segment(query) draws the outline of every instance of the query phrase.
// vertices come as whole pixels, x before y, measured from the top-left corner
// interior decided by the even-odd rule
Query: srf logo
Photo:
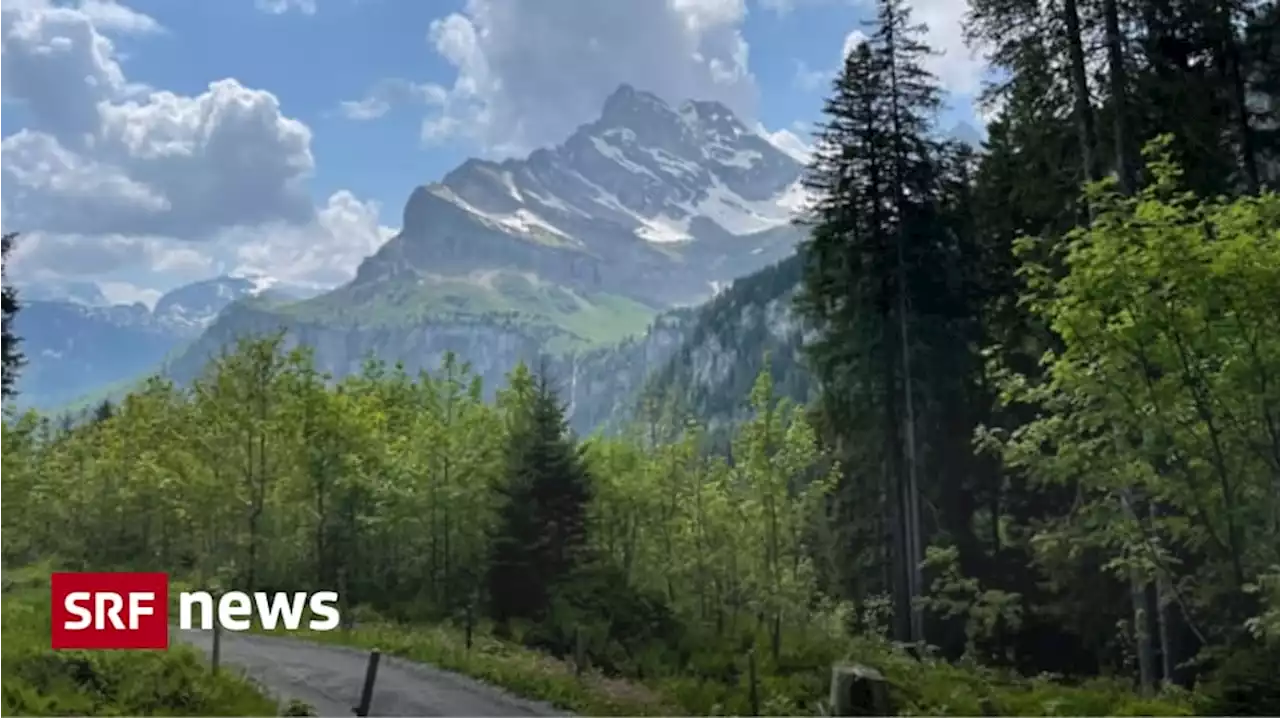
[[[164,573],[52,573],[51,580],[52,648],[56,650],[75,649],[167,649],[169,642],[169,590],[168,575]]]

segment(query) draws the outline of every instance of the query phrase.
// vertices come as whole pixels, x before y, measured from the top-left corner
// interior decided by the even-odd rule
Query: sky
[[[298,285],[329,287],[343,283],[399,226],[404,203],[415,186],[437,180],[467,157],[507,158],[561,142],[579,125],[594,120],[608,95],[624,82],[677,103],[685,99],[719,99],[783,148],[802,153],[836,67],[870,18],[871,0],[3,0],[0,71],[0,224],[20,233],[5,273],[16,284],[95,282],[112,302],[153,302],[167,289],[224,273],[261,273]],[[929,25],[927,38],[937,53],[928,64],[949,95],[942,126],[973,120],[984,64],[962,43],[963,0],[912,0],[914,19]]]

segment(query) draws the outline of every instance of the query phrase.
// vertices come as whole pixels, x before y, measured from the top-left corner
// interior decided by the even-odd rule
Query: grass
[[[760,715],[818,715],[823,713],[833,658],[878,668],[888,681],[894,708],[900,715],[1071,715],[1170,716],[1194,714],[1188,693],[1172,692],[1144,699],[1126,681],[1095,679],[1073,685],[1048,677],[1030,679],[972,665],[955,665],[932,659],[917,661],[898,649],[874,640],[853,640],[835,654],[822,649],[788,657],[783,669],[761,668],[758,686]],[[468,652],[462,631],[450,625],[418,626],[372,622],[349,630],[291,634],[308,640],[370,649],[433,665],[494,684],[525,698],[544,701],[581,715],[612,716],[673,715],[749,715],[749,674],[743,669],[732,678],[710,679],[689,673],[644,681],[608,677],[592,670],[578,677],[571,663],[477,631]],[[728,663],[742,663],[742,653],[727,658]]]
[[[409,279],[365,285],[347,285],[322,296],[296,303],[271,307],[275,311],[303,321],[356,324],[374,327],[399,327],[429,320],[456,317],[505,316],[519,323],[551,330],[559,335],[551,348],[560,350],[610,344],[644,331],[657,312],[654,308],[616,294],[580,292],[518,272],[493,271],[468,277],[442,276]]]
[[[185,646],[172,647],[167,651],[53,651],[50,647],[49,571],[30,569],[5,574],[2,613],[4,639],[0,654],[0,689],[3,693],[2,715],[130,715],[277,716],[280,707],[245,679],[225,671],[213,674],[196,650]]]
[[[475,635],[472,649],[467,651],[462,633],[450,626],[406,626],[395,624],[373,624],[350,630],[319,632],[305,630],[288,633],[291,637],[323,643],[370,649],[378,648],[381,652],[453,671],[503,688],[523,698],[545,702],[580,715],[611,716],[686,715],[677,704],[663,699],[655,690],[638,683],[607,677],[593,671],[577,676],[571,663],[481,634]]]

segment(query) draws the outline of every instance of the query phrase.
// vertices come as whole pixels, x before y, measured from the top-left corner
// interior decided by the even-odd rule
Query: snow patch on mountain
[[[697,240],[700,232],[694,218],[702,217],[731,235],[748,235],[789,223],[798,205],[796,193],[801,164],[759,131],[748,128],[727,107],[715,102],[688,100],[676,108],[649,93],[624,85],[607,100],[599,120],[582,126],[558,147],[535,151],[528,158],[497,163],[470,159],[428,191],[468,212],[485,225],[528,236],[542,230],[564,238],[575,237],[588,247],[593,230],[610,233],[608,225],[620,225],[633,236],[656,245]]]

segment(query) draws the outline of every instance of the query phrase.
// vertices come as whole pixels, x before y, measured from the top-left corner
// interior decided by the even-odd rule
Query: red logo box
[[[53,650],[85,649],[167,649],[169,644],[169,583],[167,573],[52,573],[51,578],[51,636]]]

